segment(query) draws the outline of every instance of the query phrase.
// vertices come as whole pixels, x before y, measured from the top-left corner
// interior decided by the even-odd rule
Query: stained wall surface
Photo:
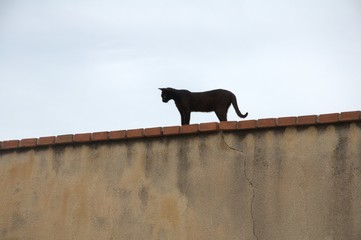
[[[0,151],[0,239],[24,239],[28,240],[51,239],[87,239],[167,239],[178,240],[217,239],[312,240],[361,239],[361,122],[308,126],[218,132],[82,144],[71,144],[4,151]]]

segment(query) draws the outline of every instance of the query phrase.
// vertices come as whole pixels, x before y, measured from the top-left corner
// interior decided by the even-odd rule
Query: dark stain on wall
[[[25,217],[25,215],[24,217],[21,213],[15,212],[12,217],[11,221],[12,223],[11,228],[14,230],[18,229],[25,225],[26,223],[27,225],[27,221]]]
[[[143,186],[139,192],[138,191],[139,200],[140,198],[142,205],[142,207],[144,210],[147,206],[149,198],[148,188],[144,186]]]
[[[199,146],[198,146],[200,157],[200,162],[203,168],[207,166],[209,151],[207,144],[207,140],[208,136],[206,135],[205,135],[197,137],[199,138]]]
[[[352,239],[352,223],[351,219],[352,193],[350,187],[352,184],[352,179],[351,166],[347,163],[349,162],[348,157],[349,140],[348,137],[350,136],[349,132],[349,128],[343,127],[336,127],[337,142],[334,150],[333,148],[332,167],[332,177],[331,179],[333,182],[331,197],[331,206],[332,216],[329,218],[333,226],[335,226],[338,230],[335,236],[335,239]]]
[[[58,146],[54,148],[54,156],[52,158],[52,169],[57,173],[55,174],[59,174],[59,171],[64,161],[64,156],[65,148],[67,147],[63,146]]]
[[[170,168],[169,163],[169,151],[165,149],[169,149],[169,145],[168,141],[160,140],[157,139],[153,141],[147,141],[145,144],[146,148],[145,165],[145,173],[146,177],[151,179],[153,183],[157,184],[159,187],[163,186],[167,178],[170,173],[169,168]],[[166,148],[161,148],[158,146],[166,146]]]
[[[187,175],[190,168],[189,154],[190,148],[189,144],[190,142],[186,140],[182,140],[184,141],[180,141],[180,147],[179,147],[177,171],[178,175],[178,187],[181,193],[185,195],[187,195],[188,185],[188,179]]]

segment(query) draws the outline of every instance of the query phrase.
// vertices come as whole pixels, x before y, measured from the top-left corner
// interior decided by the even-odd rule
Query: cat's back
[[[223,89],[213,89],[215,90],[206,91],[210,93],[221,94],[227,94],[232,93],[230,91]]]
[[[213,89],[215,90],[211,90],[202,92],[194,92],[194,94],[200,95],[204,95],[214,97],[224,97],[233,95],[233,93],[227,90],[223,89]]]

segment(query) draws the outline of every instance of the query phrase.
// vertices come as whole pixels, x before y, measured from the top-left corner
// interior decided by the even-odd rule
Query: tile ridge
[[[141,128],[124,130],[106,131],[89,133],[67,134],[55,136],[48,136],[36,138],[27,138],[19,140],[10,140],[0,141],[0,150],[11,150],[49,146],[54,146],[68,144],[90,143],[99,142],[121,140],[146,138],[171,136],[209,132],[228,131],[237,131],[255,129],[273,128],[280,127],[303,126],[323,124],[330,124],[344,122],[350,122],[361,121],[361,111],[348,111],[350,112],[333,113],[314,115],[293,116],[273,118],[263,118],[256,120],[230,121],[224,122],[212,122],[202,123],[180,126],[171,126],[159,127]]]

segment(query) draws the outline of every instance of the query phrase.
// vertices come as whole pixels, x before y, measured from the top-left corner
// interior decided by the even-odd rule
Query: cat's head
[[[172,99],[171,94],[171,92],[172,88],[160,88],[158,89],[162,91],[161,98],[162,96],[162,100],[165,104],[166,103],[170,100]]]

